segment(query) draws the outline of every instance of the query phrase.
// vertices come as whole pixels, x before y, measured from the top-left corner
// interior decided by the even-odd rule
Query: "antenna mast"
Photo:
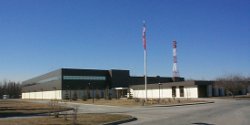
[[[178,80],[177,79],[181,76],[179,76],[179,72],[177,66],[177,49],[176,51],[177,45],[177,43],[174,39],[173,44],[173,80],[174,82]]]

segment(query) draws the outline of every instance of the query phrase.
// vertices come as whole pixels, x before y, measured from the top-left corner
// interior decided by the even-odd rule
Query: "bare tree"
[[[73,116],[72,120],[72,124],[75,125],[77,124],[77,120],[79,107],[78,105],[75,105],[73,109],[73,115],[72,113]]]
[[[55,118],[59,118],[59,112],[57,112],[61,110],[61,107],[58,100],[51,100],[48,102],[48,106],[50,107],[50,115],[54,116]]]
[[[215,81],[215,86],[218,87],[224,88],[225,90],[227,95],[232,95],[234,98],[234,95],[241,94],[242,94],[242,90],[247,87],[248,82],[247,78],[240,75],[228,75],[221,77],[217,78],[216,83]]]
[[[250,76],[246,77],[246,80],[249,81],[250,81]]]
[[[10,81],[4,80],[5,81],[1,82],[0,87],[0,98],[4,95],[9,95],[10,98],[19,98],[21,94],[21,84],[17,82]]]

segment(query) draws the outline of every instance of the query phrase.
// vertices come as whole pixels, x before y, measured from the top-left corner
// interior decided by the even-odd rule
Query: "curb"
[[[129,122],[137,120],[137,118],[136,117],[132,117],[131,115],[131,117],[127,119],[121,120],[110,122],[104,123],[100,125],[115,125]]]
[[[190,103],[177,104],[169,105],[155,105],[151,107],[171,107],[180,106],[193,105],[205,104],[214,103],[214,101],[210,101],[208,102],[204,102]]]

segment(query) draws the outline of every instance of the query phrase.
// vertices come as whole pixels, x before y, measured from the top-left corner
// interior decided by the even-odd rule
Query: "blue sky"
[[[177,40],[178,67],[180,72],[180,75],[188,79],[205,79],[210,80],[226,74],[239,74],[250,77],[250,0],[21,0],[0,0],[0,80],[12,80],[21,81],[62,67],[71,68],[118,69],[127,69],[131,70],[131,75],[143,75],[143,57],[142,34],[142,21],[146,19],[147,31],[148,65],[148,74],[152,76],[160,75],[163,76],[172,76],[172,41]]]

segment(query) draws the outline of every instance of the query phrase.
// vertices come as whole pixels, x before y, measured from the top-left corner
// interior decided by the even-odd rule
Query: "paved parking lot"
[[[250,100],[226,100],[214,99],[215,103],[195,105],[182,106],[172,107],[154,107],[150,106],[146,107],[126,107],[108,106],[86,105],[83,104],[79,105],[79,111],[82,113],[117,113],[128,114],[137,117],[139,120],[127,123],[124,123],[124,125],[182,125],[238,125],[250,125]]]

